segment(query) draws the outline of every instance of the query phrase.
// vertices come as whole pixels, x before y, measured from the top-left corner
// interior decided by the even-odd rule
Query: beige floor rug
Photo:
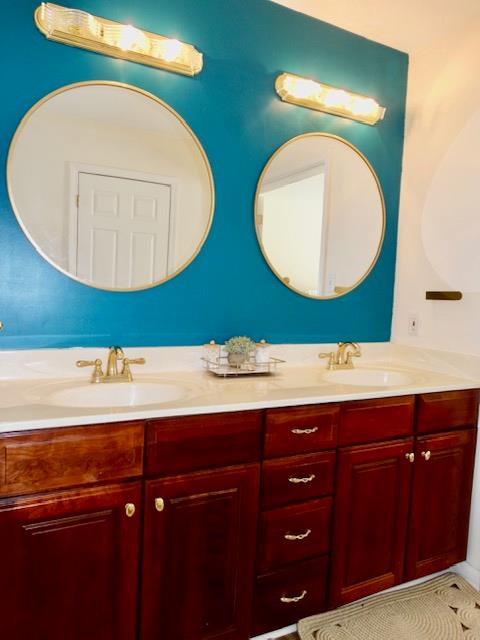
[[[360,602],[347,605],[333,611],[303,619],[298,623],[298,631],[301,640],[480,640],[480,594],[463,579],[455,574],[449,573],[417,586],[377,596],[373,596]]]

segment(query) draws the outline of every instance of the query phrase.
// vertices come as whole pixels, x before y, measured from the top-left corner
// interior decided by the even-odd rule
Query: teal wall
[[[32,14],[39,0],[19,0],[3,3],[3,25],[0,50],[2,86],[0,144],[2,175],[0,187],[0,318],[6,325],[0,336],[0,349],[78,346],[198,344],[213,337],[221,340],[238,333],[267,338],[273,342],[316,342],[352,339],[359,341],[384,341],[390,338],[408,56],[265,0],[134,0],[75,0],[71,6],[192,43],[204,53],[204,71],[193,79],[47,41],[35,28]],[[217,207],[211,232],[197,259],[179,276],[161,286],[141,292],[119,293],[97,291],[67,278],[42,259],[22,234],[10,207],[5,184],[5,163],[9,142],[24,112],[45,94],[72,82],[102,79],[134,84],[164,99],[184,117],[197,134],[210,160],[216,184]],[[336,300],[316,301],[299,296],[281,284],[263,261],[255,235],[252,210],[257,179],[270,154],[289,138],[308,131],[328,131],[350,140],[369,158],[380,178],[387,205],[387,232],[380,259],[370,276],[353,292]],[[285,70],[376,97],[387,109],[386,118],[376,128],[282,103],[273,91],[275,77]]]

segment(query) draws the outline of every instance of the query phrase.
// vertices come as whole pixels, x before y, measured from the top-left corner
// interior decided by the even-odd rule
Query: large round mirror
[[[69,85],[45,97],[26,114],[15,133],[8,156],[7,177],[10,199],[21,227],[41,255],[62,272],[84,283],[97,288],[122,291],[147,288],[161,283],[175,276],[193,260],[206,238],[212,221],[214,201],[213,179],[206,155],[194,133],[175,111],[156,97],[132,86],[100,81]]]
[[[279,148],[269,160],[260,177],[255,198],[255,223],[258,240],[265,259],[275,274],[285,285],[304,296],[322,299],[344,295],[362,282],[373,267],[379,255],[384,236],[385,216],[384,200],[378,180],[371,166],[363,155],[349,143],[338,137],[321,133],[310,133],[292,139]]]

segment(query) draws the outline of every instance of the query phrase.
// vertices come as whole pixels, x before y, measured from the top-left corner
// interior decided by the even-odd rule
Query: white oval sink
[[[362,386],[386,386],[386,387],[407,385],[413,382],[412,377],[406,373],[398,371],[377,369],[348,369],[344,370],[329,371],[324,374],[324,378],[333,383]]]
[[[69,407],[97,408],[106,407],[131,407],[164,403],[179,399],[186,395],[187,391],[179,386],[149,382],[133,382],[131,383],[103,383],[69,387],[53,393],[48,398],[48,402],[55,405]]]

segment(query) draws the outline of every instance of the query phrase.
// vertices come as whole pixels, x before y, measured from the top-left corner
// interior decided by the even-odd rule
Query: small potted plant
[[[228,363],[232,366],[239,367],[249,359],[251,353],[255,352],[256,348],[255,342],[246,336],[237,336],[231,338],[225,342],[225,349],[228,355]]]

